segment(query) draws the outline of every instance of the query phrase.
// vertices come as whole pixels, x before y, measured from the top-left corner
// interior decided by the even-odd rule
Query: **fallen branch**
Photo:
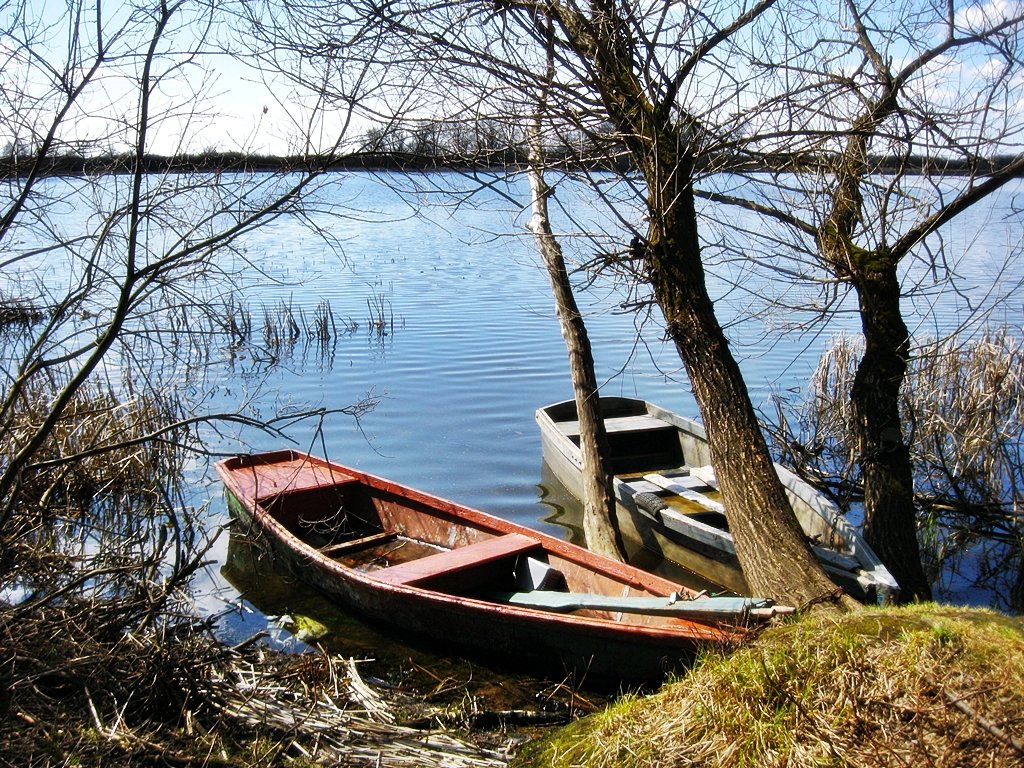
[[[1015,750],[1020,754],[1024,754],[1024,741],[1009,734],[999,726],[989,720],[972,708],[966,701],[964,696],[958,696],[943,688],[945,699],[955,708],[969,717],[980,727],[1005,745]]]

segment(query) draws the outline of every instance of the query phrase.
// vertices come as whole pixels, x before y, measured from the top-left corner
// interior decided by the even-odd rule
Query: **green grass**
[[[520,751],[514,764],[521,767],[617,766],[622,767],[689,765],[725,766],[956,765],[1020,765],[1024,760],[1019,743],[1024,736],[1024,621],[993,612],[927,605],[900,609],[867,609],[842,616],[816,616],[768,630],[750,644],[728,655],[708,654],[684,677],[646,698],[629,698]]]

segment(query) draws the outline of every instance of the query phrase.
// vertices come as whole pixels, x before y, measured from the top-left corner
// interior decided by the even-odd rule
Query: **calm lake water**
[[[325,349],[301,341],[271,362],[217,348],[209,377],[217,386],[209,410],[231,410],[253,397],[260,413],[315,407],[340,410],[369,397],[378,403],[358,420],[343,414],[330,415],[322,424],[300,423],[289,430],[292,445],[549,532],[565,535],[567,530],[550,520],[561,505],[542,481],[539,435],[533,418],[537,407],[572,396],[567,362],[547,279],[527,229],[527,184],[487,186],[461,205],[435,194],[401,194],[391,187],[411,185],[410,180],[361,174],[335,174],[320,195],[349,207],[351,215],[315,219],[341,246],[333,250],[296,222],[275,221],[246,242],[246,260],[224,260],[223,269],[242,272],[242,293],[258,325],[263,311],[283,303],[310,319],[319,303],[328,301],[340,331]],[[968,308],[1002,296],[991,323],[1023,331],[1024,292],[1012,290],[1022,279],[1021,230],[1013,209],[1023,186],[1016,182],[944,233],[947,259],[957,272],[958,302],[936,286],[905,302],[915,334],[924,337],[947,333],[970,320]],[[724,261],[712,269],[708,280],[757,407],[765,407],[772,392],[793,393],[805,385],[830,337],[858,330],[857,318],[848,308],[828,325],[799,334],[789,328],[797,318],[783,307],[789,297],[773,288],[766,303],[763,278],[746,263]],[[633,297],[624,282],[607,276],[578,297],[586,316],[604,393],[644,397],[686,415],[697,412],[674,348],[664,343],[659,321],[621,309]],[[573,220],[555,210],[556,226],[567,234],[614,229],[614,221],[581,189],[563,183],[554,200],[575,215]],[[216,613],[239,598],[235,588],[218,567],[210,569],[200,591],[203,608]],[[219,438],[212,447],[226,453],[273,449],[287,445],[282,439],[251,431]],[[195,482],[196,502],[209,501],[214,524],[227,519],[221,489],[210,473]],[[416,180],[422,186],[479,186],[455,174],[433,174]],[[750,224],[740,213],[705,229],[712,240]],[[591,257],[594,245],[580,237],[565,240],[570,261]],[[773,303],[779,308],[758,321],[738,322],[751,311]],[[231,625],[242,635],[262,619],[258,605],[256,613]],[[927,284],[933,277],[920,264],[907,268]],[[228,559],[226,536],[214,553],[222,565]],[[369,321],[382,317],[386,325],[375,327]]]

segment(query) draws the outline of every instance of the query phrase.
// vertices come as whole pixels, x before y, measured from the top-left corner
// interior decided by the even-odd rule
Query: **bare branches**
[[[714,34],[707,37],[701,42],[677,71],[668,86],[661,107],[663,111],[670,109],[675,105],[676,98],[680,88],[700,61],[713,49],[725,41],[733,37],[741,29],[751,23],[775,5],[776,0],[761,0],[751,8],[723,27]]]
[[[195,320],[168,329],[174,312],[192,312],[197,320],[212,311],[199,292],[227,274],[216,257],[230,253],[243,260],[240,242],[263,223],[285,216],[304,217],[303,199],[340,148],[344,132],[329,139],[323,160],[293,174],[223,176],[217,171],[160,175],[151,172],[146,157],[168,125],[194,124],[204,114],[194,92],[167,91],[191,67],[200,67],[214,46],[210,34],[216,27],[215,7],[204,3],[182,0],[126,10],[73,4],[67,20],[48,27],[32,19],[30,5],[21,6],[20,29],[39,31],[21,38],[16,60],[38,66],[49,78],[26,76],[18,93],[17,114],[45,116],[46,135],[30,147],[33,163],[13,165],[12,192],[0,221],[0,240],[5,246],[5,268],[23,271],[59,257],[67,270],[39,285],[39,293],[46,296],[44,321],[35,325],[5,369],[9,373],[0,398],[0,430],[6,458],[0,471],[0,496],[9,515],[12,491],[29,468],[47,462],[38,455],[80,393],[97,374],[122,378],[112,387],[123,390],[136,380],[158,388],[141,345],[179,338],[201,325]],[[129,175],[61,180],[43,179],[39,170],[86,125],[106,129],[105,146],[128,149]],[[47,399],[48,410],[12,443],[12,419],[26,410],[26,400],[38,377],[62,383]],[[177,429],[169,423],[132,438],[136,446]],[[210,414],[178,423],[178,427],[214,422],[217,416]],[[53,47],[63,29],[68,34],[64,51]],[[90,446],[89,451],[105,452],[104,446]],[[68,217],[64,205],[79,214]]]
[[[954,337],[925,344],[912,361],[901,395],[901,409],[914,462],[916,499],[923,513],[919,524],[930,574],[957,573],[962,559],[973,563],[960,578],[976,586],[991,585],[1003,608],[1018,611],[1024,596],[1020,590],[1024,561],[1021,543],[1020,499],[1024,483],[1024,437],[1018,413],[1024,408],[1023,341],[1004,330],[976,339]],[[837,336],[826,352],[801,403],[777,402],[775,446],[786,462],[811,480],[829,489],[844,507],[862,499],[864,478],[859,469],[854,417],[848,398],[864,348],[859,340]]]

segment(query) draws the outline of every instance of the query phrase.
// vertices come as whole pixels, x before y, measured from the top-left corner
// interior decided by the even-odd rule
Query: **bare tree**
[[[852,425],[864,492],[866,538],[899,581],[904,599],[929,599],[930,589],[922,567],[917,535],[912,464],[900,415],[900,396],[913,346],[900,301],[915,285],[904,285],[904,274],[948,275],[948,291],[956,290],[951,264],[940,239],[942,228],[1024,171],[1020,140],[1024,117],[1019,111],[1021,62],[1018,50],[1024,16],[1014,7],[979,6],[958,11],[954,6],[911,2],[896,5],[845,0],[833,14],[815,6],[816,22],[793,36],[808,36],[799,57],[763,63],[760,75],[800,86],[781,93],[778,108],[759,114],[743,147],[762,169],[782,170],[771,177],[751,177],[743,195],[708,194],[712,198],[759,211],[790,230],[792,250],[781,269],[823,285],[817,307],[836,306],[843,297],[838,285],[854,291],[866,345],[850,393]]]
[[[213,414],[181,402],[198,382],[209,356],[211,335],[228,320],[221,313],[226,282],[244,259],[243,239],[260,225],[283,216],[305,217],[303,198],[338,151],[342,134],[320,139],[316,152],[285,172],[256,174],[231,169],[180,166],[191,131],[212,125],[209,56],[220,53],[211,36],[220,19],[217,3],[182,1],[120,6],[72,2],[64,15],[49,14],[36,3],[8,3],[2,8],[5,43],[3,130],[13,145],[26,148],[8,174],[0,216],[4,292],[36,307],[35,321],[4,337],[4,380],[0,395],[0,518],[6,535],[16,535],[10,520],[38,501],[20,492],[48,487],[43,498],[53,498],[76,462],[127,447],[174,442],[195,433],[198,424],[224,418],[256,425],[259,421],[241,413]],[[98,424],[135,404],[147,413],[132,429],[80,429],[95,439],[63,441],[91,399],[97,410],[90,417]],[[73,148],[107,164],[110,174],[61,177],[46,174],[53,160]],[[155,172],[150,165],[154,149],[163,157]],[[22,521],[29,530],[35,525],[31,516]]]
[[[291,28],[292,47],[311,61],[319,50],[341,51],[361,61],[377,60],[376,77],[389,95],[373,102],[381,123],[392,125],[424,108],[422,100],[441,93],[450,113],[483,113],[515,122],[540,89],[547,88],[546,135],[557,137],[562,145],[601,150],[575,167],[637,170],[640,178],[626,174],[619,177],[632,189],[633,211],[627,205],[608,208],[610,225],[627,231],[626,243],[603,254],[619,264],[629,264],[649,286],[687,371],[708,430],[710,445],[741,563],[753,591],[801,606],[834,594],[834,588],[811,554],[777,477],[744,382],[715,313],[706,282],[694,183],[720,163],[724,138],[736,132],[728,112],[745,88],[735,73],[738,63],[751,57],[742,46],[757,25],[767,23],[775,0],[700,8],[660,3],[510,1],[495,4],[469,1],[431,5],[415,3],[354,3],[341,7],[315,2],[288,5],[290,13],[304,22]],[[609,202],[600,182],[593,187],[594,203]],[[554,57],[553,77],[548,77],[546,50]],[[646,224],[632,216],[641,207]]]
[[[592,350],[583,317],[577,304],[561,247],[552,229],[547,200],[552,192],[544,177],[544,148],[542,134],[547,108],[547,87],[538,93],[536,112],[528,130],[529,177],[531,190],[532,214],[529,226],[537,240],[537,246],[548,273],[567,350],[580,430],[580,446],[583,463],[583,529],[587,546],[592,550],[618,560],[626,560],[618,523],[608,440],[601,412],[600,397]],[[554,77],[553,38],[548,35],[547,73],[549,82]]]

